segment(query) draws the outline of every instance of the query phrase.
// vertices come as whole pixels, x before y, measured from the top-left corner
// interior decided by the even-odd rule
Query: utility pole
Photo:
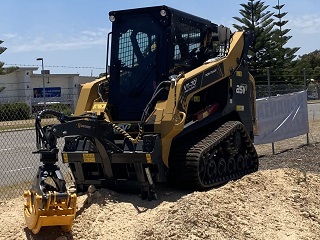
[[[46,108],[46,97],[45,86],[45,82],[44,73],[45,75],[44,67],[43,58],[38,58],[35,60],[43,62],[42,63],[42,70],[41,72],[43,80],[43,99],[44,103],[43,104],[45,110]]]

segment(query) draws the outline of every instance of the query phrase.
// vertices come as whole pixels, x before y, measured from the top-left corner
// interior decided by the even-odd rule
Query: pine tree
[[[265,3],[261,1],[249,0],[247,4],[239,4],[244,8],[239,11],[242,17],[233,17],[242,25],[234,24],[232,26],[238,30],[244,30],[253,32],[254,36],[254,40],[250,47],[248,55],[249,61],[249,66],[250,70],[254,75],[257,82],[265,81],[266,79],[264,72],[266,68],[271,66],[273,58],[272,53],[272,37],[274,33],[273,28],[273,13],[266,9],[270,6],[263,4]]]
[[[249,52],[250,61],[249,63],[251,72],[253,73],[258,84],[261,82],[266,80],[265,68],[270,67],[271,81],[282,81],[287,80],[285,75],[289,70],[291,63],[296,56],[295,54],[300,48],[290,48],[284,47],[292,36],[286,36],[290,29],[284,29],[285,24],[287,24],[288,20],[283,20],[287,13],[280,10],[284,7],[284,4],[280,6],[279,0],[277,5],[273,7],[277,12],[273,13],[268,10],[269,5],[265,5],[263,1],[248,0],[248,4],[239,4],[244,8],[239,11],[242,17],[233,17],[242,24],[232,24],[238,30],[242,30],[253,31],[255,38]]]
[[[5,69],[3,68],[4,62],[1,62],[0,60],[0,75],[5,74]],[[1,54],[8,48],[3,47],[0,47],[0,54]],[[0,44],[4,43],[2,42],[4,41],[0,40]]]
[[[5,63],[0,61],[0,75],[2,75],[10,73],[15,71],[19,68],[15,66],[14,66],[6,68],[3,68],[3,67]],[[1,54],[7,49],[6,47],[2,47],[0,46],[0,55]],[[0,45],[2,44],[3,42],[4,41],[0,40]]]
[[[291,63],[296,56],[295,54],[300,48],[294,47],[296,48],[286,48],[285,46],[289,40],[293,36],[289,36],[285,35],[292,29],[286,29],[282,28],[289,22],[287,20],[283,20],[283,17],[286,16],[287,12],[281,12],[281,9],[286,5],[284,4],[280,5],[279,0],[277,5],[273,7],[278,12],[273,15],[278,21],[274,23],[277,27],[274,32],[273,38],[274,46],[274,60],[275,64],[280,71],[278,71],[277,76],[277,80],[280,81],[287,80],[286,73],[287,73]]]

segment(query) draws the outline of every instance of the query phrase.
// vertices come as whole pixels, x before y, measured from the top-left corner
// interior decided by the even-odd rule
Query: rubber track
[[[172,163],[171,170],[171,176],[170,180],[175,184],[178,184],[179,186],[197,189],[203,189],[208,188],[222,184],[231,180],[237,179],[247,174],[257,171],[259,163],[257,154],[253,144],[249,136],[242,123],[235,121],[229,121],[220,127],[209,135],[200,137],[200,140],[192,140],[187,143],[176,145],[174,152],[171,156]],[[217,177],[209,181],[201,181],[199,175],[199,161],[203,155],[210,153],[214,151],[221,154],[223,152],[229,151],[227,143],[236,131],[240,132],[242,139],[242,144],[241,149],[251,156],[250,157],[253,162],[251,168],[247,168],[240,171],[238,170],[232,174],[228,173],[226,175]]]

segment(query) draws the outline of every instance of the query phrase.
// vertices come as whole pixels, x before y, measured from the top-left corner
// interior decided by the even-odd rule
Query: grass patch
[[[35,129],[35,119],[29,119],[27,120],[10,121],[4,122],[0,122],[0,131],[8,131],[26,129]],[[48,119],[43,119],[42,118],[41,123],[43,126],[51,124],[57,124],[60,122],[55,118],[50,118]]]
[[[23,196],[25,190],[29,190],[31,188],[32,182],[32,181],[28,182],[23,182],[15,184],[8,186],[0,186],[0,200],[3,201],[8,200],[19,197]]]

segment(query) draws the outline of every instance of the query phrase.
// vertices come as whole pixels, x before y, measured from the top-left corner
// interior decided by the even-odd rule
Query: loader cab
[[[171,8],[163,6],[117,11],[113,11],[109,13],[109,18],[112,23],[112,29],[110,63],[110,77],[108,102],[110,106],[110,112],[111,116],[114,121],[136,121],[140,120],[142,113],[152,96],[157,86],[161,81],[168,80],[169,76],[188,71],[200,65],[210,57],[205,55],[205,49],[208,44],[208,40],[217,30],[217,26],[206,20]]]

